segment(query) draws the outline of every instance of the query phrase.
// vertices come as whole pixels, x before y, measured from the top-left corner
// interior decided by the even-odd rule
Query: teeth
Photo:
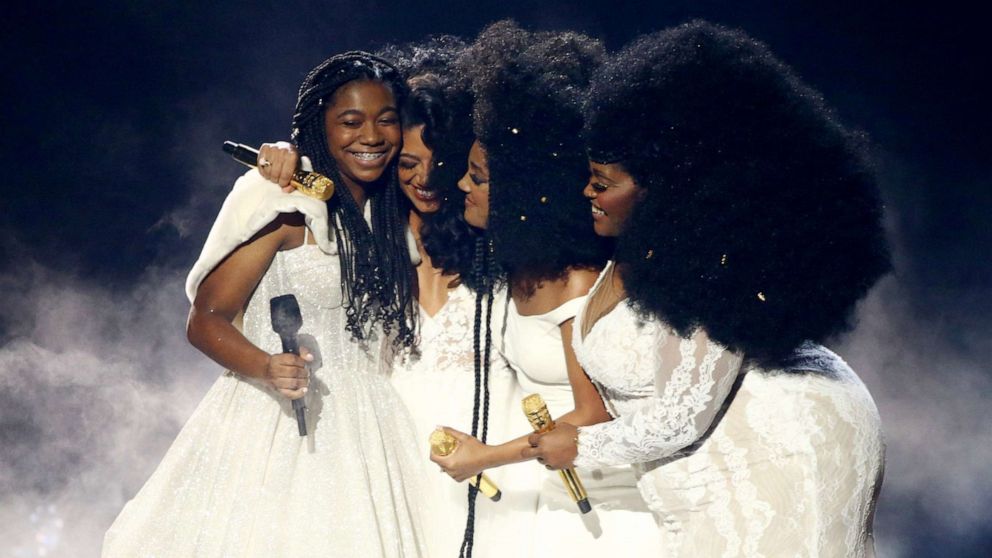
[[[591,206],[591,210],[594,215],[606,215],[606,212],[599,208],[595,206]]]
[[[420,198],[426,200],[432,200],[436,198],[438,194],[436,191],[429,190],[415,187],[415,190]]]
[[[384,156],[386,153],[373,153],[357,152],[353,152],[352,155],[357,158],[361,160],[369,161],[378,159]]]

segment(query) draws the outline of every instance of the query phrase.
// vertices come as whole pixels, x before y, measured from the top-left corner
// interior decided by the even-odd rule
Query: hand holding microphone
[[[441,428],[437,428],[430,436],[431,453],[433,456],[446,457],[454,453],[459,448],[459,443],[456,438]],[[468,478],[468,482],[479,489],[480,492],[495,502],[499,501],[501,497],[501,492],[495,483],[491,481],[488,476],[483,473],[479,473]]]
[[[272,298],[270,302],[270,309],[272,328],[280,337],[283,353],[299,356],[300,352],[297,335],[302,325],[302,317],[298,303],[294,295],[288,294]],[[299,436],[307,436],[307,431],[305,416],[305,401],[300,397],[291,401],[297,419]]]
[[[290,184],[299,191],[307,196],[326,201],[333,196],[335,185],[333,180],[319,173],[300,170],[294,170]],[[252,168],[269,163],[265,161],[260,161],[259,151],[249,146],[228,141],[224,141],[223,150],[228,153],[237,161]]]
[[[524,398],[522,402],[523,410],[536,434],[531,437],[533,447],[543,435],[555,430],[556,425],[549,412],[545,403],[539,394],[533,394]],[[591,506],[581,481],[574,468],[562,468],[558,472],[567,491],[583,515],[591,510]],[[524,456],[530,456],[540,455],[540,451],[535,448],[524,449]]]

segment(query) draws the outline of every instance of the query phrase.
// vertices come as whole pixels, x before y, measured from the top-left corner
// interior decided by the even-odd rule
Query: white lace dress
[[[578,467],[635,463],[642,495],[659,520],[663,557],[781,556],[856,557],[873,555],[871,521],[882,475],[883,449],[879,417],[871,396],[855,373],[837,356],[819,345],[806,344],[783,369],[741,368],[741,358],[698,333],[686,340],[677,336],[664,323],[640,320],[625,300],[599,319],[584,338],[578,333],[572,342],[579,360],[600,391],[615,420],[579,429]],[[582,332],[581,313],[575,323],[575,332]],[[593,292],[608,273],[607,267]]]
[[[594,557],[656,555],[660,548],[654,518],[638,493],[634,472],[629,465],[605,466],[593,465],[577,469],[593,508],[588,514],[582,514],[568,495],[557,472],[549,471],[536,462],[526,462],[529,466],[537,469],[543,477],[533,539],[527,556],[540,557],[549,556]],[[574,317],[585,301],[585,296],[573,299],[545,314],[521,317],[511,299],[507,305],[505,329],[501,349],[515,371],[525,394],[540,393],[554,419],[574,409],[574,401],[567,373],[560,324]],[[513,412],[523,415],[519,400]],[[516,433],[512,438],[533,430],[527,425],[526,430]]]
[[[475,382],[473,336],[475,294],[461,285],[450,291],[445,305],[432,317],[421,308],[419,318],[419,357],[407,351],[396,356],[392,369],[392,382],[411,415],[424,462],[429,460],[428,436],[439,425],[447,425],[467,433],[471,431]],[[485,473],[503,490],[500,502],[493,502],[479,493],[476,502],[476,518],[473,556],[499,558],[523,556],[530,540],[537,503],[538,472],[527,462],[489,470]],[[467,483],[458,483],[429,463],[431,469],[427,477],[431,503],[429,556],[442,558],[458,556],[467,517]],[[525,433],[529,423],[520,411],[521,392],[514,375],[493,346],[490,367],[490,400],[488,440],[501,441]],[[504,308],[505,290],[494,295],[493,314],[494,330],[503,320],[496,314]]]
[[[201,281],[226,255],[282,212],[302,212],[318,243],[277,253],[244,311],[243,334],[268,353],[281,353],[281,343],[270,327],[269,302],[272,297],[289,293],[296,295],[304,318],[299,341],[316,353],[307,400],[308,437],[300,438],[290,401],[266,385],[233,373],[222,374],[208,391],[147,483],[125,507],[106,535],[103,556],[128,558],[147,557],[205,558],[218,557],[406,557],[427,555],[418,514],[425,499],[418,486],[426,474],[407,412],[380,367],[380,335],[363,346],[353,341],[345,329],[338,255],[328,233],[326,205],[298,194],[283,194],[253,171],[238,181],[224,205],[186,287],[191,301]]]

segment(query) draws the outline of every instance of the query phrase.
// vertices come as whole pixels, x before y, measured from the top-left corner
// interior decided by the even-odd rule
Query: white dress
[[[815,344],[806,344],[781,369],[741,368],[741,358],[699,333],[683,340],[661,322],[640,320],[626,301],[621,301],[613,310],[600,318],[582,339],[582,314],[576,319],[573,343],[578,359],[599,389],[615,420],[579,429],[579,455],[574,464],[581,467],[635,462],[642,496],[660,521],[661,557],[781,556],[856,557],[873,555],[871,521],[882,475],[883,451],[879,415],[870,395],[855,373],[838,356]],[[593,292],[609,271],[608,265]]]
[[[471,431],[475,375],[473,337],[475,294],[463,285],[449,291],[448,301],[433,317],[421,308],[419,318],[419,357],[407,351],[397,356],[392,369],[392,382],[411,414],[423,461],[429,460],[428,436],[439,425],[446,425],[467,433]],[[480,493],[477,498],[473,556],[477,558],[503,558],[523,556],[530,541],[536,507],[540,474],[528,463],[519,463],[486,471],[486,475],[500,487],[502,496],[499,502],[493,502]],[[429,556],[451,558],[458,556],[467,517],[467,483],[458,483],[429,463],[431,469],[427,476],[433,508],[428,519],[433,536],[428,542]],[[499,441],[518,436],[528,428],[527,420],[520,410],[521,392],[514,375],[499,355],[494,341],[490,361],[490,400],[488,440]],[[494,294],[492,323],[495,337],[505,299],[505,290]]]
[[[326,205],[297,193],[283,194],[253,171],[241,178],[229,195],[186,285],[191,301],[202,279],[230,252],[281,213],[301,212],[318,243],[277,253],[245,308],[242,331],[247,339],[269,353],[281,353],[281,342],[270,326],[269,301],[274,296],[290,293],[298,298],[303,320],[299,343],[315,352],[309,392],[306,396],[308,437],[300,438],[290,401],[266,384],[229,372],[217,378],[145,485],[125,507],[105,536],[103,557],[260,557],[325,557],[329,556],[402,557],[426,555],[418,513],[424,501],[418,485],[425,474],[408,416],[379,362],[381,335],[374,334],[364,346],[354,342],[346,331],[338,255],[328,230]]]
[[[656,521],[638,493],[633,469],[629,465],[581,467],[577,471],[587,492],[592,511],[583,515],[566,492],[559,475],[532,461],[527,463],[541,472],[543,477],[535,525],[535,535],[528,555],[536,557],[552,556],[595,557],[656,555],[659,548]],[[538,393],[544,399],[553,418],[557,418],[574,409],[574,401],[568,377],[560,328],[562,323],[574,317],[585,301],[585,296],[570,300],[544,315],[520,316],[512,299],[508,304],[502,348],[503,353],[515,371],[525,394]],[[519,402],[514,412],[522,414]],[[528,427],[513,438],[532,430]]]

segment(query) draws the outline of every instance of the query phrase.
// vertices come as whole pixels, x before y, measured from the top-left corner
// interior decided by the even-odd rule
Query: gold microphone
[[[325,202],[332,197],[335,187],[333,180],[319,173],[296,170],[290,183],[295,189],[308,196]],[[226,140],[223,145],[224,151],[228,153],[237,161],[252,168],[257,168],[258,150],[243,144],[239,144]]]
[[[555,422],[551,417],[543,398],[538,394],[530,394],[522,400],[523,410],[535,432],[540,433],[549,432],[555,428]],[[558,471],[568,493],[583,514],[587,513],[592,510],[586,492],[579,477],[572,467]]]
[[[443,457],[452,454],[458,447],[458,441],[448,433],[441,429],[435,429],[430,436],[431,453],[435,455]],[[493,501],[498,502],[501,498],[501,491],[493,481],[484,474],[479,474],[468,479],[468,482],[477,487],[482,493]]]

